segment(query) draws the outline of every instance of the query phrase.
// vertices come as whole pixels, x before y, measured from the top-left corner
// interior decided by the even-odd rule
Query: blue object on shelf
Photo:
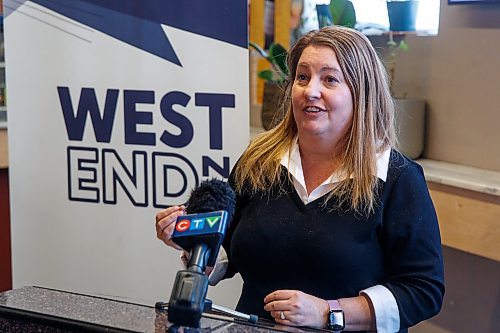
[[[327,4],[323,4],[321,5],[316,5],[317,14],[318,18],[319,28],[322,28],[326,26],[331,26],[333,23],[333,19],[330,12],[329,5]]]
[[[411,0],[409,1],[387,1],[387,5],[390,28],[391,31],[416,31],[416,18],[418,7],[418,1]]]

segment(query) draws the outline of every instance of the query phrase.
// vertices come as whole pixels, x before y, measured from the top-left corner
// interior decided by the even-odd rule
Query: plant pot
[[[279,109],[283,93],[283,89],[278,83],[267,81],[264,85],[264,89],[261,115],[262,125],[265,130],[268,130],[272,128],[271,125],[275,116]]]
[[[333,21],[329,6],[331,5],[327,4],[317,4],[316,7],[317,14],[318,20],[318,24],[319,28],[320,28],[333,25]]]
[[[422,155],[424,147],[425,127],[425,100],[419,99],[401,98],[403,99],[395,99],[396,106],[395,119],[395,125],[398,138],[398,147],[399,151],[411,159],[417,159]]]
[[[419,0],[409,0],[407,1],[387,1],[388,19],[389,17],[390,29],[392,31],[416,31],[416,19]]]

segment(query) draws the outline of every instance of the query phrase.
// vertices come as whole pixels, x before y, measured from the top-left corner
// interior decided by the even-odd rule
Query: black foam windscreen
[[[236,196],[234,191],[228,182],[215,178],[204,181],[192,191],[187,204],[187,213],[189,214],[209,212],[223,210],[228,212],[229,222],[232,219],[235,208]]]

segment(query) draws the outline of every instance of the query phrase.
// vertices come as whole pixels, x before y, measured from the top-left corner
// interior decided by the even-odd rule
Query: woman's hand
[[[181,205],[182,206],[172,206],[165,209],[156,214],[156,228],[157,238],[163,241],[167,245],[176,249],[181,250],[183,249],[177,245],[178,244],[173,243],[171,239],[175,226],[176,221],[178,216],[185,215],[185,206]]]
[[[277,323],[285,325],[300,326],[306,326],[320,328],[324,328],[326,324],[329,311],[329,306],[326,300],[295,290],[278,290],[271,293],[264,298],[265,305],[264,309],[270,313]]]

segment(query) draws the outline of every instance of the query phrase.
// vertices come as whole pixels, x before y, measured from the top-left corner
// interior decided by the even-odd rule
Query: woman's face
[[[353,102],[351,92],[345,80],[335,53],[331,48],[325,46],[311,45],[304,49],[299,60],[292,88],[292,102],[293,112],[298,131],[299,138],[312,135],[312,138],[327,139],[335,145],[343,135],[352,122],[353,114]]]

